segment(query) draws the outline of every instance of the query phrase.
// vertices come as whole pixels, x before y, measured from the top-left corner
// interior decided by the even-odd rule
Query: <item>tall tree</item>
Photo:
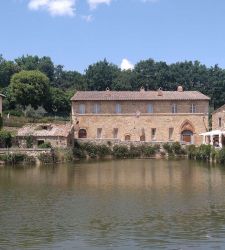
[[[23,70],[38,70],[45,74],[50,79],[48,80],[52,81],[54,77],[54,65],[50,57],[46,57],[46,56],[39,58],[38,56],[34,56],[28,55],[27,56],[23,56],[16,59],[15,60],[15,61],[22,71]]]
[[[10,87],[10,93],[12,100],[21,105],[24,107],[30,105],[35,108],[39,106],[45,106],[48,101],[50,96],[49,93],[49,80],[46,75],[42,73],[39,71],[21,71],[21,72],[14,74],[11,80]]]
[[[116,78],[120,72],[120,69],[115,65],[110,63],[105,59],[103,60],[91,65],[87,68],[85,75],[87,82],[87,86],[89,90],[104,90],[108,87],[110,89],[113,83],[113,82]]]
[[[10,79],[13,74],[19,71],[19,69],[15,63],[14,62],[5,60],[2,56],[1,54],[0,56],[0,88],[2,88],[8,86],[10,83]]]

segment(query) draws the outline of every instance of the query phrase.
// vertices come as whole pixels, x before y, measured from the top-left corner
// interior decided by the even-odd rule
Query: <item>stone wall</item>
[[[130,140],[134,142],[136,141],[140,141],[140,137],[144,132],[146,141],[156,143],[169,141],[169,128],[174,128],[173,134],[170,141],[181,141],[181,133],[182,125],[187,121],[192,126],[194,134],[193,137],[193,143],[197,144],[201,144],[202,140],[201,136],[199,134],[207,131],[208,125],[208,116],[203,114],[154,114],[142,115],[139,117],[130,114],[112,115],[114,114],[104,115],[91,115],[72,116],[75,124],[79,120],[79,128],[87,129],[87,139],[96,139],[97,133],[97,128],[102,128],[101,138],[106,140],[113,139],[113,132],[114,128],[118,128],[118,135],[117,139],[124,141],[126,135],[130,135]],[[152,128],[156,128],[155,140],[152,139]],[[77,132],[74,136],[77,137]]]
[[[192,103],[196,105],[196,113],[208,113],[208,101],[203,100],[189,101],[168,101],[162,100],[164,101],[96,101],[79,101],[81,102],[73,101],[72,104],[72,114],[74,115],[79,112],[79,104],[85,104],[85,113],[89,113],[87,114],[93,113],[93,105],[96,103],[100,104],[102,114],[111,114],[115,113],[115,107],[117,102],[121,105],[122,113],[126,114],[126,113],[130,114],[135,113],[139,110],[143,115],[143,113],[147,113],[147,110],[148,104],[152,104],[154,113],[172,113],[172,104],[176,103],[177,105],[177,113],[190,113],[190,108]]]
[[[212,114],[212,130],[225,130],[225,110],[221,110],[217,112]],[[219,118],[221,118],[221,126],[219,126]]]

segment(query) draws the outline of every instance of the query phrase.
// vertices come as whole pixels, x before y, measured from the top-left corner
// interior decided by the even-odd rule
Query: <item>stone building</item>
[[[35,148],[42,144],[46,142],[50,142],[52,147],[57,148],[63,148],[72,147],[74,142],[74,129],[73,125],[69,124],[28,124],[30,125],[26,125],[18,130],[17,135],[18,146],[24,148],[28,147],[28,138],[31,138],[32,143],[32,147]]]
[[[180,85],[176,91],[163,91],[159,89],[158,91],[146,91],[142,89],[139,91],[78,91],[72,98],[72,118],[76,129],[75,138],[85,138],[93,140],[105,139],[106,140],[132,141],[161,142],[170,142],[177,141],[187,144],[201,144],[201,137],[199,134],[208,130],[208,108],[210,98],[197,91],[184,91]]]
[[[222,106],[213,112],[212,113],[212,130],[225,130],[225,105]]]

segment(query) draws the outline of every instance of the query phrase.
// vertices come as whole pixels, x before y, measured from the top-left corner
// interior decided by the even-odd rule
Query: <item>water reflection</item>
[[[191,247],[197,249],[207,249],[207,247],[225,247],[224,235],[225,231],[225,177],[223,168],[205,166],[196,162],[184,161],[136,160],[121,160],[123,161],[85,162],[61,166],[19,169],[5,168],[0,169],[0,249],[43,249],[56,248],[71,249],[75,248],[82,249],[117,249],[157,248],[164,247],[168,249],[185,249]]]

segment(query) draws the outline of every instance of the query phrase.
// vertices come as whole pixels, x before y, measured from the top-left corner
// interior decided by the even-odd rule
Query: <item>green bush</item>
[[[216,159],[217,157],[217,162],[221,164],[225,164],[225,148],[224,148],[220,150],[219,150]]]
[[[38,158],[42,164],[48,164],[57,162],[57,156],[55,154],[51,153],[41,153],[38,157]]]
[[[142,156],[143,148],[143,146],[136,146],[132,145],[131,144],[130,149],[128,153],[127,157],[132,158],[138,158]]]
[[[153,145],[155,146],[145,146],[143,150],[143,155],[147,157],[151,157],[155,155],[158,150],[159,152],[159,147],[158,149],[157,145]]]
[[[12,145],[12,136],[10,132],[3,130],[1,131],[0,132],[0,148],[10,148]]]
[[[45,142],[43,143],[39,145],[38,144],[38,148],[43,149],[47,148],[51,148],[52,147],[50,142]]]
[[[32,148],[33,146],[34,138],[31,134],[30,136],[27,136],[26,139],[26,147],[28,148]]]
[[[111,150],[108,146],[104,145],[98,145],[96,146],[97,148],[97,154],[100,158],[104,158],[106,156],[111,155],[112,151]]]
[[[170,143],[165,143],[163,144],[163,148],[168,154],[172,154],[173,152],[173,151],[172,147]]]
[[[187,149],[188,157],[190,159],[195,159],[196,155],[196,153],[197,149],[195,145],[188,145],[186,149]]]
[[[127,146],[123,145],[115,145],[113,148],[113,156],[116,158],[127,158],[129,154],[129,150]]]

